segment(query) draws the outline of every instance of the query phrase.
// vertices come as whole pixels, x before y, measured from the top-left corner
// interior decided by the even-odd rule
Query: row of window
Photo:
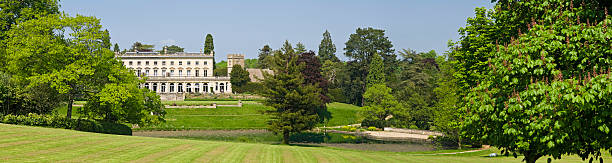
[[[209,87],[207,83],[202,84],[202,89],[200,92],[200,87],[199,83],[192,84],[190,83],[185,84],[184,88],[182,83],[178,83],[175,88],[175,83],[171,83],[167,85],[169,89],[168,92],[174,93],[175,92],[183,92],[194,93],[209,92]],[[146,83],[145,82],[144,87],[153,91],[160,92],[166,92],[166,83],[163,83],[159,84],[159,89],[157,83],[148,84],[150,83]],[[224,92],[228,91],[228,87],[227,84],[221,83],[217,83],[215,87],[210,87],[210,92],[221,91],[219,92]]]
[[[135,63],[139,66],[142,65],[142,61],[138,61]],[[150,65],[150,61],[144,61],[145,65]],[[152,61],[153,65],[158,65],[158,61]],[[128,63],[131,67],[133,65],[133,61],[129,61]],[[166,61],[161,61],[161,65],[166,65]],[[182,65],[184,63],[181,61],[177,61],[178,63],[178,65]],[[191,61],[186,61],[186,65],[191,65]],[[173,61],[169,61],[170,65],[174,65],[175,62]],[[199,65],[199,61],[194,61],[195,65]],[[205,61],[204,60],[203,65],[207,65],[207,61]],[[124,64],[125,66],[125,61]]]
[[[158,74],[158,70],[153,70],[153,74],[149,73],[152,71],[148,70],[145,70],[143,74],[142,70],[138,70],[137,69],[136,74],[138,77],[143,76],[165,76],[169,77],[171,76],[175,76],[175,70],[165,71],[167,70],[161,70],[161,74]],[[195,74],[192,74],[196,77],[199,77],[200,73],[200,71],[199,70],[195,70]],[[185,76],[192,76],[191,72],[193,72],[190,70],[186,70],[186,72]],[[178,76],[183,76],[183,70],[178,70]],[[208,76],[208,71],[204,70],[203,72],[203,76]]]

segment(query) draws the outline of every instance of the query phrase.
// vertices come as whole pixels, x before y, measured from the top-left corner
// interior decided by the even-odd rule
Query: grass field
[[[215,109],[205,108],[167,108],[166,122],[162,124],[135,129],[136,130],[212,130],[227,129],[231,130],[240,129],[262,129],[266,128],[266,123],[268,116],[262,114],[264,111],[272,109],[259,103],[251,101],[245,101],[242,108],[234,107],[219,107]],[[357,123],[356,114],[359,107],[352,105],[340,103],[332,103],[328,105],[328,110],[332,113],[332,117],[326,126],[335,126],[352,124]],[[206,105],[216,101],[176,101],[177,105]],[[218,101],[218,104],[236,104],[238,101]],[[174,101],[164,102],[167,103],[174,103]]]
[[[225,142],[173,139],[112,135],[82,132],[69,130],[0,124],[0,162],[58,162],[62,161],[69,162],[292,162],[405,162],[409,163],[414,162],[448,162],[469,163],[480,162],[501,163],[520,162],[522,158],[504,157],[487,158],[482,156],[495,151],[489,150],[474,153],[454,155],[429,155],[425,153],[414,152],[410,153],[404,152],[379,152],[350,150],[327,147],[307,146],[295,146]],[[579,158],[572,156],[553,162],[582,162]],[[605,155],[605,160],[612,160],[611,156]],[[545,157],[539,162],[546,162]]]

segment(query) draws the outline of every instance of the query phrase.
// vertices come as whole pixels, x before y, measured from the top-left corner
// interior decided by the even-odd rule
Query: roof
[[[127,52],[124,54],[116,54],[117,57],[126,58],[195,58],[211,58],[215,57],[211,54],[197,53],[186,53],[186,52],[167,54],[161,54],[157,52]]]
[[[257,82],[263,79],[264,78],[263,73],[265,72],[271,74],[273,74],[273,71],[269,69],[260,69],[248,68],[246,69],[249,73],[249,77],[252,83],[253,82]]]

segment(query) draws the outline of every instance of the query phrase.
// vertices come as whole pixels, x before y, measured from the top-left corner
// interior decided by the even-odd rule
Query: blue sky
[[[372,27],[386,30],[386,35],[392,42],[396,51],[407,48],[422,51],[436,50],[439,54],[447,50],[447,43],[449,39],[456,40],[459,36],[457,30],[465,25],[466,18],[473,16],[475,7],[493,7],[489,0],[388,0],[384,1],[362,0],[315,0],[311,1],[277,0],[245,1],[230,0],[216,1],[174,0],[61,0],[61,10],[73,16],[77,14],[100,18],[103,26],[110,31],[112,43],[118,43],[121,49],[128,48],[135,41],[156,45],[156,49],[160,49],[163,45],[177,45],[185,48],[186,52],[199,52],[203,45],[205,34],[210,33],[214,36],[216,60],[226,60],[226,55],[236,53],[245,54],[247,58],[256,58],[258,51],[263,45],[268,44],[274,49],[278,49],[286,39],[293,43],[301,42],[306,45],[307,49],[317,51],[324,31],[329,30],[336,45],[338,57],[345,60],[343,47],[350,34],[360,27]]]

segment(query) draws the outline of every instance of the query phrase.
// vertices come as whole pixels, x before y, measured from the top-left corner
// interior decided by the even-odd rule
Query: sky
[[[137,41],[147,44],[154,44],[156,49],[160,49],[165,45],[177,45],[184,48],[186,52],[199,52],[203,47],[205,34],[213,34],[216,60],[226,60],[227,54],[244,54],[246,58],[257,58],[258,50],[268,43],[273,49],[279,49],[286,39],[294,45],[300,41],[309,50],[317,51],[324,32],[328,30],[337,49],[336,55],[343,60],[348,60],[344,55],[344,44],[356,29],[371,27],[385,30],[385,34],[393,44],[396,52],[402,49],[412,49],[420,52],[434,50],[440,54],[448,50],[447,41],[459,39],[458,29],[465,26],[466,18],[474,16],[474,8],[479,7],[493,8],[489,0],[325,0],[300,1],[288,0],[267,0],[251,1],[225,0],[219,1],[185,0],[61,0],[61,10],[73,17],[77,14],[99,18],[104,28],[110,30],[111,42],[118,43],[121,49],[129,49],[132,44]]]

